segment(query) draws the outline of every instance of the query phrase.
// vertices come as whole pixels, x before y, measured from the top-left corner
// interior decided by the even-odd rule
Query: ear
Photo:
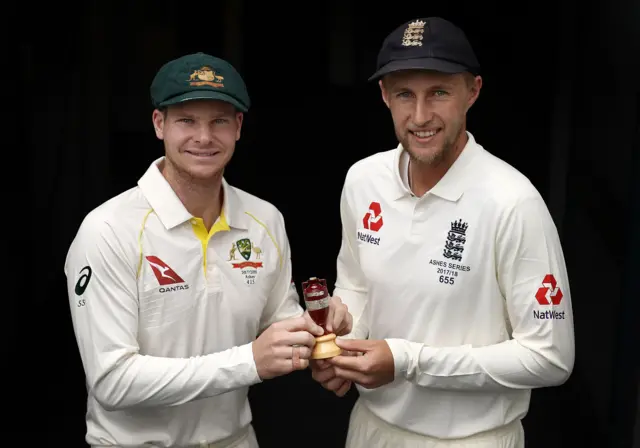
[[[236,112],[236,121],[237,127],[236,136],[236,140],[237,142],[240,138],[243,121],[244,116],[242,112]]]
[[[481,76],[475,76],[472,82],[469,83],[469,96],[466,109],[467,109],[467,112],[476,101],[479,96],[480,92],[483,82]]]
[[[379,81],[379,86],[381,90],[382,98],[386,106],[389,108],[389,96],[388,92],[385,87],[382,79],[380,80]]]
[[[164,128],[164,115],[159,109],[155,109],[152,114],[152,120],[155,132],[158,139],[163,140]]]

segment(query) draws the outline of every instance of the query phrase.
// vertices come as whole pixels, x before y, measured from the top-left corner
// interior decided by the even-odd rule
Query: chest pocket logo
[[[244,278],[247,285],[251,285],[255,284],[256,279],[259,269],[264,267],[262,261],[257,261],[262,258],[263,252],[261,248],[257,246],[248,238],[244,238],[232,243],[229,253],[229,260],[234,269],[239,269]],[[246,261],[232,262],[238,258],[236,258],[236,252],[240,254],[240,256]]]
[[[451,229],[448,233],[447,238],[445,242],[443,254],[444,257],[450,259],[457,261],[462,261],[462,254],[464,250],[464,245],[466,242],[466,231],[468,227],[468,224],[460,219],[451,223]]]

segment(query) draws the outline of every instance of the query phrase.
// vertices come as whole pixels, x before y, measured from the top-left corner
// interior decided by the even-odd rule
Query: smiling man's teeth
[[[417,131],[413,133],[420,138],[424,138],[432,136],[436,134],[436,131]]]
[[[206,153],[192,153],[194,152],[190,153],[197,156],[211,156],[215,154],[214,152]]]

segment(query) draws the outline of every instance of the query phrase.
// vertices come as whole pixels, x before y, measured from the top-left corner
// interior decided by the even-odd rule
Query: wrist
[[[256,341],[254,341],[246,345],[250,346],[251,356],[251,364],[250,362],[251,367],[255,373],[256,384],[262,382],[264,378],[264,373],[260,370],[258,362],[258,356],[257,352]]]
[[[408,341],[402,339],[390,338],[389,339],[385,339],[393,356],[395,377],[405,377],[409,367],[411,359],[411,351],[408,346]]]

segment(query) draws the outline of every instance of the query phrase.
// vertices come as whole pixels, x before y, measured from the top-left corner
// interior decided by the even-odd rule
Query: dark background
[[[65,5],[61,2],[13,5],[17,19],[13,45],[20,57],[10,70],[21,69],[20,104],[26,112],[15,129],[31,156],[29,202],[39,224],[35,246],[38,289],[29,295],[31,335],[46,342],[24,344],[23,328],[10,346],[20,361],[16,380],[6,392],[23,411],[8,410],[21,425],[6,427],[17,439],[84,447],[86,390],[68,309],[63,268],[66,251],[84,215],[105,200],[134,185],[152,160],[164,152],[152,129],[148,86],[160,64],[186,53],[201,51],[227,58],[244,75],[254,106],[245,119],[244,132],[226,176],[230,183],[274,203],[285,216],[291,244],[296,285],[310,276],[324,277],[333,285],[340,238],[339,197],[346,170],[356,160],[396,145],[391,121],[375,84],[367,83],[381,42],[390,31],[411,18],[441,15],[465,29],[483,66],[484,88],[469,116],[469,129],[483,147],[515,166],[532,180],[547,202],[561,234],[570,277],[574,308],[577,358],[573,375],[563,387],[534,391],[530,412],[524,421],[528,447],[563,447],[571,444],[610,447],[639,447],[638,429],[632,446],[638,411],[638,347],[639,251],[638,182],[631,182],[639,174],[638,85],[640,10],[638,1],[498,3],[494,2],[384,3],[337,1],[284,3],[241,0],[211,3],[92,1]],[[254,424],[262,447],[342,447],[355,390],[341,400],[320,388],[307,370],[251,388]]]

